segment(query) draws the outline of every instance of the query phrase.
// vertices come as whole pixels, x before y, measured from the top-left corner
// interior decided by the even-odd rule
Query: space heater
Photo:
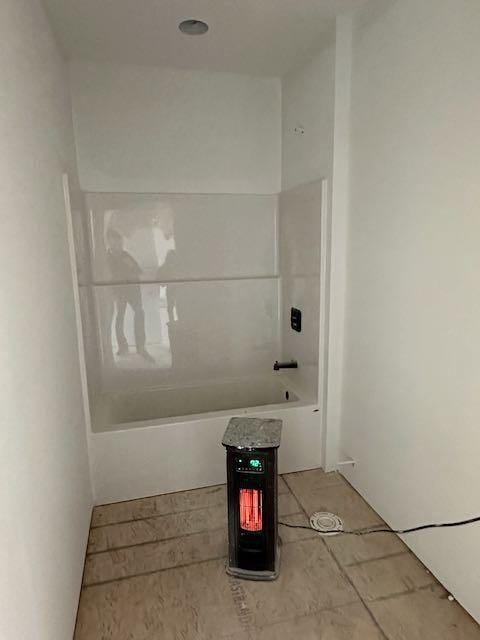
[[[229,549],[227,567],[227,572],[231,575],[242,578],[256,580],[273,580],[278,576],[279,564],[278,533],[278,504],[277,451],[280,444],[282,420],[248,418],[231,418],[221,443],[226,447],[227,465],[228,519],[228,539]]]

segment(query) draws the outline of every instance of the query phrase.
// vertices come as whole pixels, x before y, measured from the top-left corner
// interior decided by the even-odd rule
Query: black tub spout
[[[275,371],[279,371],[281,369],[297,369],[298,365],[297,361],[293,360],[286,362],[281,362],[275,361],[273,368]]]

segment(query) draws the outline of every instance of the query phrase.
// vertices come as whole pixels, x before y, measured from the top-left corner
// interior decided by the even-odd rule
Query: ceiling
[[[193,69],[203,69],[261,75],[281,76],[312,56],[332,34],[336,14],[359,6],[362,0],[45,0],[54,29],[68,57],[110,62]],[[204,36],[186,36],[177,29],[182,20],[190,18],[206,21],[211,28]]]

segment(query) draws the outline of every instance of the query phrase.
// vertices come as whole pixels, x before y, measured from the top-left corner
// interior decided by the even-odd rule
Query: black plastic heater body
[[[277,578],[279,566],[278,531],[278,487],[277,452],[280,442],[281,420],[264,420],[249,418],[233,418],[230,422],[222,442],[226,448],[227,458],[228,528],[229,551],[227,569],[228,573],[243,578],[258,580],[271,580]]]

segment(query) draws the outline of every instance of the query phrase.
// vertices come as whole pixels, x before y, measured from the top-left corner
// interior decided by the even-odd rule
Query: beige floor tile
[[[226,555],[227,543],[227,529],[226,504],[215,507],[115,525],[103,526],[92,530],[90,541],[90,554],[86,558],[84,580],[86,585],[132,576],[150,571],[154,571],[219,557]],[[280,494],[278,508],[280,517],[285,517],[300,512],[300,507],[292,494]]]
[[[350,535],[346,536],[325,537],[324,539],[327,545],[334,554],[337,560],[344,566],[388,556],[399,553],[408,551],[406,545],[394,534],[377,533],[364,536],[356,536]]]
[[[227,552],[227,537],[226,528],[205,532],[188,536],[130,547],[87,556],[84,571],[84,584],[89,585],[171,568],[212,559],[225,557]]]
[[[233,598],[230,581],[226,575],[223,559],[186,568],[181,568],[84,589],[82,593],[76,631],[75,640],[212,640],[227,638],[243,629],[242,618],[238,616],[239,609]]]
[[[287,545],[282,548],[281,573],[278,581],[265,583],[236,580],[227,576],[223,560],[216,560],[83,589],[75,640],[178,640],[198,640],[224,638],[303,615],[356,602],[358,598],[351,586],[340,572],[323,545],[315,539]]]
[[[98,506],[94,508],[92,520],[92,527],[96,527],[111,524],[181,512],[223,504],[226,504],[226,485],[217,485],[212,487],[201,488],[188,491],[166,494],[135,500]],[[278,491],[279,495],[289,494],[289,489],[282,477],[278,477]]]
[[[104,507],[97,507],[95,519],[96,523],[112,518],[134,516],[127,521],[116,524],[98,524],[91,529],[89,539],[88,553],[103,551],[129,545],[146,543],[226,526],[227,506],[224,492],[206,492],[202,490],[197,505],[202,504],[206,500],[220,501],[219,504],[204,509],[199,506],[189,511],[183,511],[160,516],[148,517],[139,515],[165,508],[165,503],[158,498],[163,496],[125,503],[123,510],[121,504]],[[279,515],[286,515],[301,512],[300,506],[285,484],[278,485],[283,490],[279,494]],[[169,494],[176,497],[174,502],[170,501],[169,508],[176,509],[178,504],[185,504],[184,497],[179,494]]]
[[[455,603],[450,603],[440,585],[428,586],[433,579],[419,562],[394,535],[374,534],[363,537],[348,536],[322,539],[312,531],[279,527],[282,540],[280,578],[271,584],[234,580],[225,574],[226,536],[226,496],[225,485],[206,488],[95,508],[84,580],[88,585],[82,592],[75,640],[274,640],[292,639],[311,640],[380,640],[383,636],[327,549],[346,570],[389,640],[480,640],[480,627]],[[309,513],[320,509],[339,513],[348,528],[361,528],[381,524],[381,519],[340,476],[314,470],[285,476],[294,496],[283,479],[279,479],[279,513],[281,519],[293,523],[308,524],[301,506]]]
[[[89,540],[88,553],[103,551],[131,545],[140,544],[196,533],[227,526],[227,511],[225,503],[212,507],[140,520],[98,527],[91,530]]]
[[[302,506],[309,515],[317,511],[323,511],[335,513],[341,517],[344,523],[346,529],[364,528],[384,523],[378,515],[361,497],[355,490],[345,483],[323,487],[309,491],[299,490],[298,492],[291,487],[292,491]]]
[[[321,541],[314,539],[284,545],[281,550],[281,565],[279,579],[270,583],[253,581],[245,583],[246,607],[252,614],[254,627],[262,627],[278,621],[291,619],[297,616],[307,615],[320,610],[340,606],[358,601],[358,597],[348,581],[340,571]]]
[[[480,640],[480,626],[455,602],[449,602],[443,588],[438,586],[371,603],[369,606],[376,619],[390,640]]]
[[[301,506],[294,496],[289,493],[287,494],[280,494],[278,497],[278,510],[279,518],[290,514],[294,514],[302,512]]]
[[[325,611],[298,619],[273,625],[259,631],[251,637],[257,640],[292,640],[296,639],[303,640],[385,640],[383,635],[367,611],[363,604],[354,604],[336,609]]]
[[[284,475],[285,480],[295,493],[308,493],[312,491],[330,486],[347,483],[338,472],[326,473],[321,469],[314,469],[307,471],[290,473]]]
[[[94,509],[92,520],[92,527],[145,518],[203,508],[226,503],[226,485],[219,485],[213,487],[209,487],[182,492],[167,494],[136,500],[99,506]]]
[[[369,601],[402,593],[424,587],[435,582],[433,577],[413,554],[406,553],[397,556],[371,561],[345,568],[347,573],[364,601]]]
[[[289,489],[283,478],[283,476],[278,476],[278,492],[280,496],[280,494],[289,493]]]

